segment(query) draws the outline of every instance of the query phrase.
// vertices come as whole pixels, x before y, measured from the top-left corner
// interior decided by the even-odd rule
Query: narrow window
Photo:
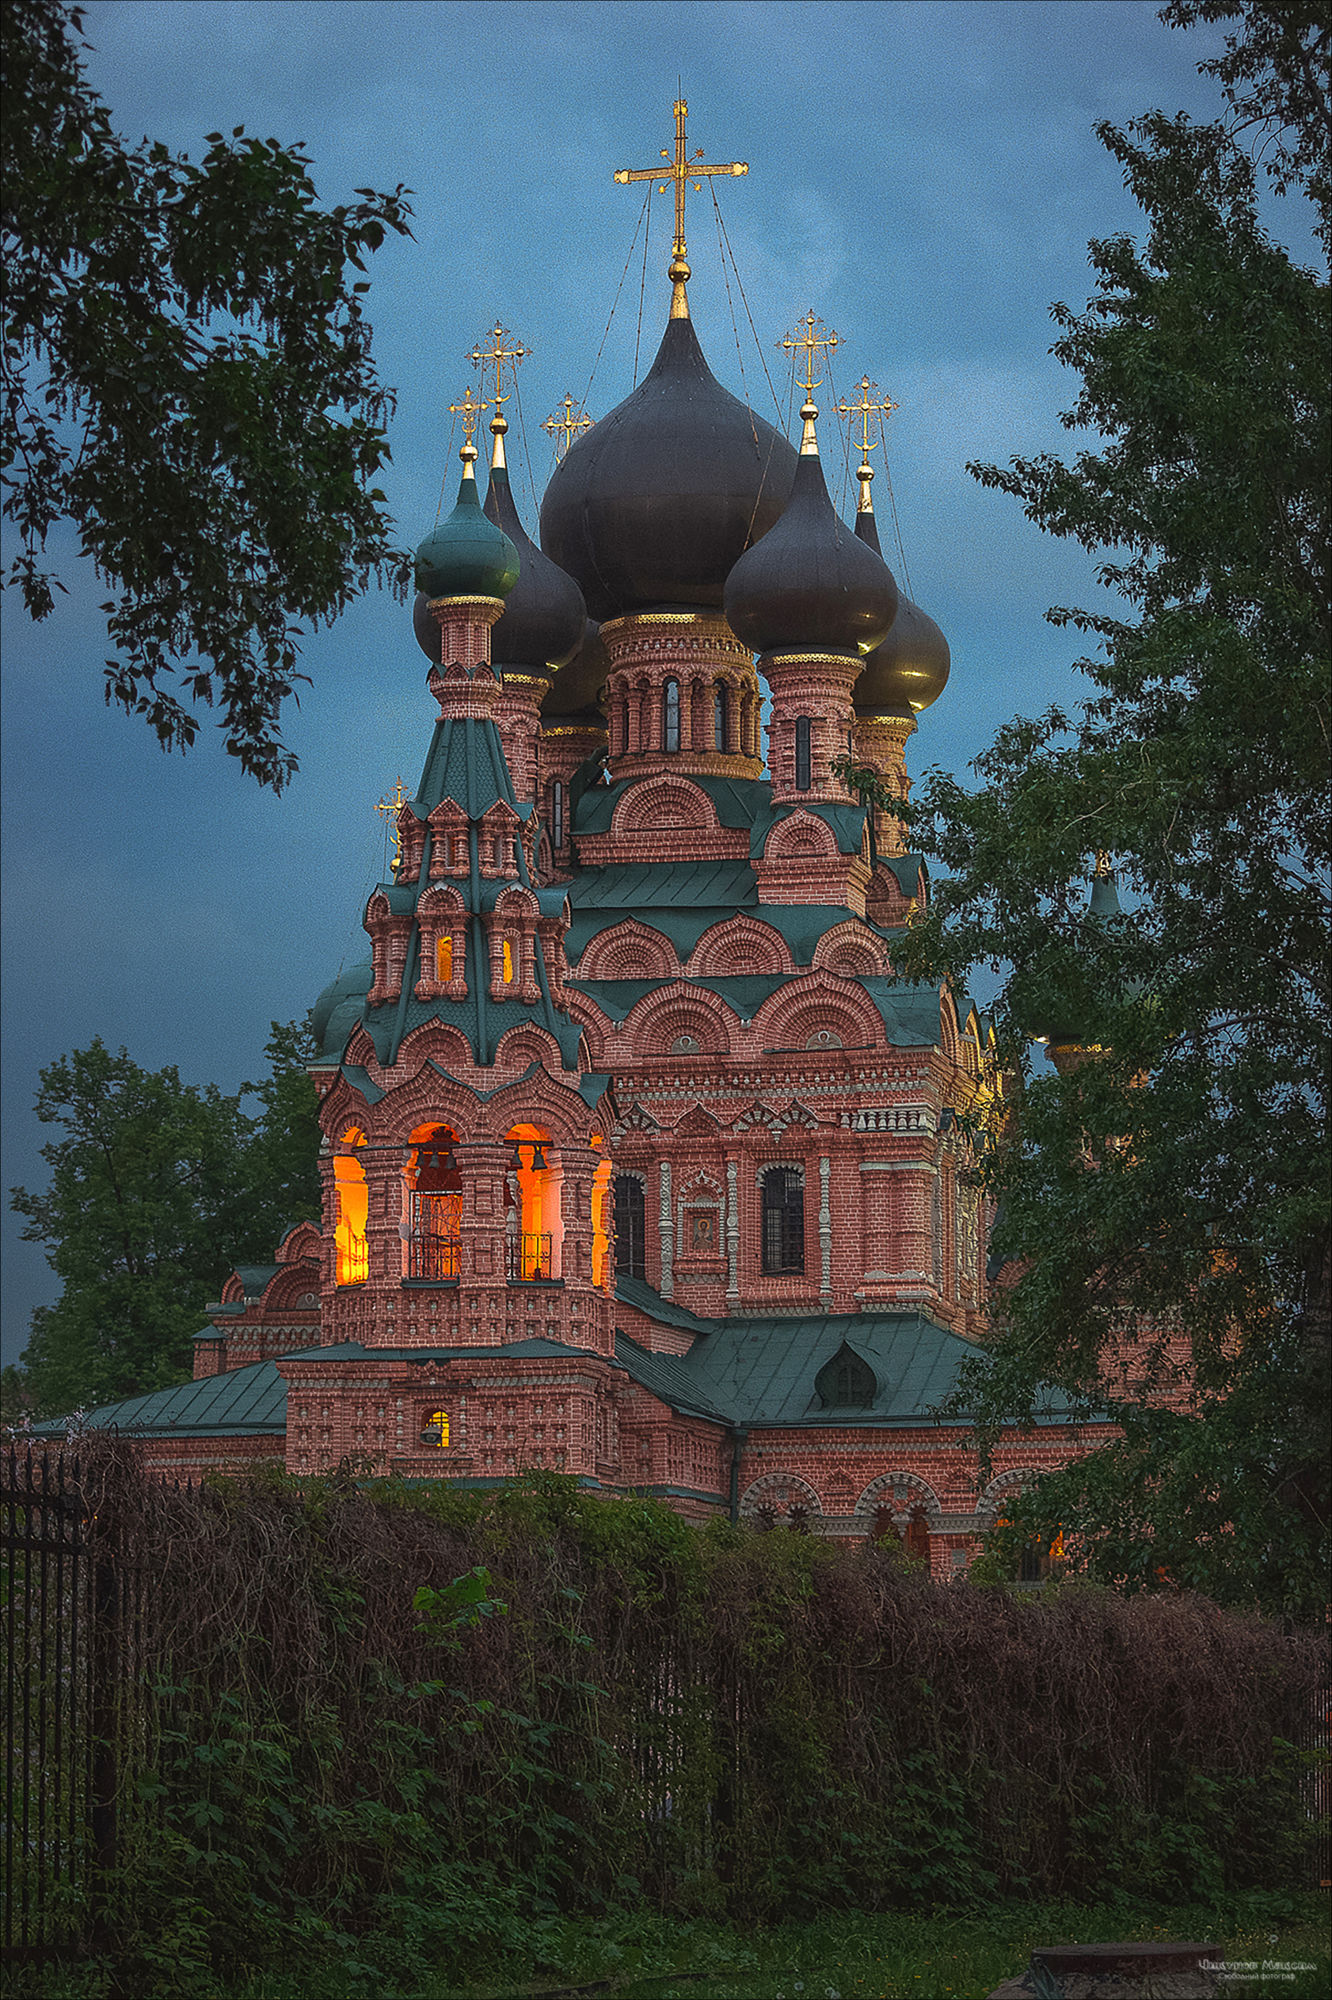
[[[502,979],[505,984],[512,983],[514,974],[512,946],[507,939],[502,942]]]
[[[565,800],[564,785],[558,780],[552,786],[551,833],[552,848],[557,851],[563,848],[565,841]]]
[[[725,683],[717,682],[714,686],[714,747],[719,752],[726,753],[729,749],[728,714]]]
[[[803,716],[796,719],[795,730],[795,786],[797,790],[808,790],[811,782],[811,719]]]
[[[453,978],[453,940],[451,935],[443,935],[436,940],[436,978],[439,983],[447,985]]]
[[[412,1280],[445,1281],[458,1278],[461,1213],[462,1183],[454,1151],[455,1135],[447,1126],[420,1127],[411,1141],[415,1149],[407,1166],[408,1218],[405,1276]]]
[[[672,678],[665,682],[663,690],[663,749],[668,752],[677,752],[680,747],[680,693],[678,680]]]
[[[803,1178],[797,1168],[775,1167],[764,1172],[762,1183],[762,1267],[765,1273],[802,1273],[805,1267]]]
[[[616,1239],[616,1271],[622,1274],[639,1279],[645,1278],[645,1199],[643,1183],[635,1176],[621,1173],[614,1180],[614,1216]]]
[[[336,1282],[340,1285],[363,1283],[368,1276],[368,1245],[367,1241],[368,1191],[364,1167],[354,1155],[336,1155],[334,1161],[334,1172],[337,1197],[337,1218],[335,1226]],[[353,1143],[365,1144],[363,1137]]]

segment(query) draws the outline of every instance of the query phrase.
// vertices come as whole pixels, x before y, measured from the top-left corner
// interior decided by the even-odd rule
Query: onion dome
[[[909,598],[899,593],[897,614],[885,641],[868,657],[852,692],[856,709],[903,713],[923,711],[938,698],[949,678],[951,658],[947,640],[935,622]],[[868,486],[864,476],[870,468],[861,466],[861,505],[856,518],[856,536],[877,552],[879,544],[874,514],[867,504]]]
[[[552,671],[568,662],[581,647],[586,619],[585,604],[577,584],[533,543],[524,530],[513,499],[504,454],[503,437],[509,426],[501,415],[491,421],[494,447],[483,511],[517,549],[521,566],[518,580],[506,598],[504,611],[491,632],[491,660],[498,666]]]
[[[542,704],[540,713],[543,719],[580,714],[589,711],[596,712],[600,692],[611,671],[611,664],[600,636],[599,626],[591,619],[585,619],[583,645],[556,673]]]
[[[726,581],[724,604],[728,623],[739,638],[761,654],[809,651],[855,655],[878,647],[893,622],[898,600],[896,583],[880,556],[840,522],[829,499],[815,440],[813,403],[802,409],[805,431],[789,503],[776,526],[737,561]]]
[[[600,621],[664,605],[720,609],[727,575],[745,549],[775,526],[791,490],[796,458],[787,440],[714,380],[689,318],[671,318],[649,374],[631,395],[572,444],[550,480],[541,508],[540,541],[547,554],[580,584],[592,617]]]
[[[485,515],[480,504],[473,470],[476,448],[467,443],[461,451],[464,467],[455,509],[445,521],[436,525],[418,548],[415,560],[416,587],[428,600],[442,598],[505,598],[519,579],[519,554],[510,538]]]
[[[365,1000],[373,982],[373,964],[368,959],[341,974],[322,991],[311,1010],[311,1030],[323,1055],[341,1056],[352,1029],[363,1016]]]

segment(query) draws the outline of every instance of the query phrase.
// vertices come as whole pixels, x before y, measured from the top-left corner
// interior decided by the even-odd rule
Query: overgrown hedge
[[[114,1447],[104,1453],[97,1531],[116,1538],[153,1584],[137,1668],[155,1689],[125,1796],[143,1831],[126,1849],[113,1926],[125,1955],[224,1972],[344,1954],[350,1992],[391,1944],[393,1973],[496,1959],[543,1913],[634,1907],[748,1918],[1155,1890],[1165,1899],[1289,1884],[1306,1870],[1310,1827],[1299,1797],[1297,1752],[1323,1664],[1321,1643],[1180,1595],[1126,1598],[1068,1586],[1036,1596],[927,1579],[892,1549],[842,1549],[798,1534],[688,1527],[661,1505],[591,1497],[554,1474],[490,1495],[331,1478],[297,1485],[272,1472],[176,1490],[137,1477]]]

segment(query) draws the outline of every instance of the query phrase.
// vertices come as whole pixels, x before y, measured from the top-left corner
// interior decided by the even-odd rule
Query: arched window
[[[818,1372],[815,1379],[815,1389],[823,1408],[867,1409],[872,1406],[878,1386],[871,1367],[844,1341],[837,1353]]]
[[[809,790],[811,781],[811,719],[802,715],[795,721],[795,786],[797,790]]]
[[[906,1554],[923,1561],[928,1567],[930,1560],[930,1537],[927,1517],[924,1508],[918,1504],[912,1508],[908,1520],[905,1537]]]
[[[512,983],[514,975],[513,950],[510,941],[506,939],[502,943],[502,975],[503,983],[507,984]]]
[[[614,1179],[614,1214],[616,1237],[616,1271],[641,1280],[646,1276],[645,1249],[645,1199],[643,1183],[634,1175],[620,1174]]]
[[[364,1165],[354,1154],[338,1154],[333,1161],[337,1204],[335,1231],[336,1282],[340,1285],[363,1283],[368,1276],[368,1248],[366,1230],[368,1210],[368,1193]],[[355,1128],[345,1134],[343,1143],[365,1146],[365,1135]]]
[[[420,1440],[423,1445],[444,1448],[448,1447],[450,1440],[450,1424],[447,1412],[438,1409],[427,1416],[421,1432]]]
[[[549,1132],[535,1125],[523,1124],[512,1127],[505,1136],[513,1149],[506,1178],[506,1233],[508,1269],[511,1280],[526,1283],[548,1281],[559,1275],[561,1216],[560,1176],[551,1163]]]
[[[713,714],[714,718],[714,748],[718,751],[724,753],[730,750],[727,695],[725,684],[719,681],[714,686]]]
[[[798,1168],[772,1167],[762,1176],[762,1268],[765,1273],[803,1273],[805,1266],[803,1176]]]
[[[458,1278],[459,1262],[462,1183],[454,1152],[456,1136],[448,1126],[428,1125],[413,1132],[406,1173],[408,1192],[408,1232],[405,1276],[410,1280],[439,1282]]]
[[[555,781],[552,787],[551,804],[551,847],[558,852],[565,844],[565,790],[561,781]]]
[[[680,692],[678,680],[671,678],[666,681],[663,688],[663,717],[662,746],[664,751],[677,752],[680,747]]]
[[[453,940],[451,935],[447,934],[438,938],[436,942],[436,978],[439,983],[444,984],[451,982],[453,975]]]

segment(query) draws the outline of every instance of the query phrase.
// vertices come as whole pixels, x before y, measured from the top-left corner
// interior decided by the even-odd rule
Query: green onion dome
[[[428,598],[505,598],[517,582],[520,571],[520,557],[511,539],[482,512],[471,464],[466,461],[455,508],[446,520],[436,526],[418,547],[415,560],[416,589]]]
[[[322,1054],[340,1056],[355,1024],[363,1017],[365,1000],[373,982],[373,966],[370,958],[337,976],[320,994],[311,1011],[311,1030]]]
[[[583,644],[557,672],[542,702],[540,712],[543,720],[550,721],[557,718],[590,715],[600,721],[597,706],[601,690],[611,671],[610,661],[600,637],[600,627],[591,619],[585,619]]]
[[[805,434],[789,502],[776,525],[740,557],[726,579],[724,605],[727,621],[737,636],[759,654],[812,651],[853,655],[868,653],[881,643],[893,622],[898,600],[896,583],[880,556],[844,525],[832,508],[813,436],[814,405],[804,408]]]
[[[651,370],[630,396],[573,442],[552,476],[543,499],[540,521],[541,548],[581,586],[591,617],[602,621],[658,607],[720,608],[727,574],[746,548],[775,525],[791,489],[795,457],[789,442],[713,378],[688,318],[671,318]]]
[[[529,539],[519,518],[502,455],[503,418],[497,418],[490,427],[496,434],[496,457],[490,469],[484,513],[517,548],[521,565],[519,577],[491,634],[491,662],[498,666],[539,673],[551,672],[569,662],[582,647],[587,610],[579,586]]]

